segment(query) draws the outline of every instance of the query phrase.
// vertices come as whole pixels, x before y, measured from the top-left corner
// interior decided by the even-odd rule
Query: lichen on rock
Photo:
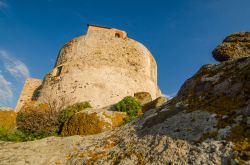
[[[152,101],[152,98],[150,93],[146,92],[138,92],[134,94],[134,96],[136,99],[138,101],[143,105],[148,103]]]
[[[243,57],[250,56],[250,32],[239,32],[230,35],[224,39],[223,43],[216,47],[213,51],[213,57],[218,61],[223,62],[221,61],[226,61],[232,59]]]
[[[104,107],[106,108],[98,109],[86,109],[79,112],[75,114],[65,122],[63,127],[62,130],[62,134],[63,136],[82,135],[88,135],[97,134],[106,131],[111,130],[119,126],[123,123],[123,119],[126,117],[126,113],[120,112],[118,112],[107,110],[111,107]]]

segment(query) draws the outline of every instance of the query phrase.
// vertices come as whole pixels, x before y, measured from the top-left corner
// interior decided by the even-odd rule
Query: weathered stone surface
[[[157,65],[149,50],[140,43],[129,38],[119,38],[107,32],[99,30],[88,31],[86,35],[78,37],[65,44],[63,48],[61,49],[54,69],[48,74],[45,77],[42,88],[39,95],[38,100],[42,102],[49,96],[51,100],[59,100],[63,98],[69,101],[69,105],[79,102],[85,101],[89,101],[94,108],[99,108],[111,105],[116,103],[124,97],[129,95],[133,96],[134,93],[144,91],[150,93],[153,99],[160,96],[160,91],[157,85]]]
[[[161,106],[168,101],[168,98],[162,96],[157,98],[156,99],[150,102],[149,102],[143,106],[142,111],[144,113],[149,110],[152,109],[157,108]]]
[[[146,92],[138,92],[134,94],[134,96],[138,102],[139,102],[143,105],[148,103],[152,101],[152,97],[151,97],[150,93]]]
[[[232,154],[235,154],[235,161],[239,163],[249,163],[250,159],[243,156],[249,154],[250,144],[250,134],[248,122],[248,109],[250,98],[250,57],[246,57],[226,62],[216,65],[204,65],[194,76],[187,80],[181,88],[176,97],[171,100],[165,107],[154,114],[150,114],[149,118],[145,120],[143,127],[152,130],[158,130],[161,134],[165,133],[171,137],[185,139],[189,141],[203,142],[207,140],[224,140],[233,144],[234,145]]]
[[[209,112],[224,115],[230,114],[233,110],[241,109],[248,106],[249,97],[250,91],[250,57],[246,57],[226,62],[216,65],[206,65],[201,68],[194,76],[186,81],[179,91],[177,96],[171,102],[181,102],[183,106],[186,106],[186,109],[190,111],[194,110],[198,107]]]
[[[4,109],[0,108],[0,128],[11,129],[13,129],[15,127],[16,123],[16,114],[14,110],[6,109]]]
[[[96,134],[113,129],[119,126],[123,123],[123,119],[126,117],[126,113],[120,112],[111,111],[107,110],[109,108],[104,108],[102,109],[87,109],[82,111],[75,114],[65,123],[62,131],[62,135],[66,136],[77,135],[87,135]]]
[[[38,91],[35,90],[39,89],[39,88],[42,84],[42,80],[32,78],[28,78],[25,82],[24,86],[21,93],[16,105],[15,111],[17,112],[20,111],[23,106],[27,103],[31,102],[33,99],[34,93]]]
[[[213,50],[213,57],[218,61],[224,61],[237,58],[243,57],[250,56],[250,32],[239,32],[230,35],[224,39],[223,43],[221,44]]]

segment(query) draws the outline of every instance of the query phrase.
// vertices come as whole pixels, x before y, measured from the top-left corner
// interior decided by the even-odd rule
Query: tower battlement
[[[88,26],[88,29],[87,33],[89,32],[98,30],[99,31],[103,31],[108,32],[112,34],[116,37],[124,39],[128,37],[127,33],[124,31],[118,29],[102,26],[90,24],[86,25]]]

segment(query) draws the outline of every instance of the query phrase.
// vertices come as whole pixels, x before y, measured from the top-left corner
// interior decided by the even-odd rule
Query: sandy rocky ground
[[[98,135],[82,137],[78,136],[67,137],[65,138],[52,137],[37,141],[20,143],[11,143],[1,142],[0,157],[1,164],[14,164],[18,165],[27,164],[102,164],[169,164],[173,163],[182,164],[217,164],[226,163],[232,153],[231,149],[232,145],[229,143],[221,141],[208,141],[197,145],[186,140],[173,138],[166,135],[157,134],[157,133],[153,131],[147,132],[150,134],[143,132],[137,135],[135,126],[126,126],[112,132],[107,132]],[[150,133],[155,133],[154,135]]]

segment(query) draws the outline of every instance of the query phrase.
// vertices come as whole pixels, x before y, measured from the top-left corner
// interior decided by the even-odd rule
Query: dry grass
[[[13,111],[0,111],[0,127],[7,129],[11,129],[15,127],[16,121],[16,113]]]

